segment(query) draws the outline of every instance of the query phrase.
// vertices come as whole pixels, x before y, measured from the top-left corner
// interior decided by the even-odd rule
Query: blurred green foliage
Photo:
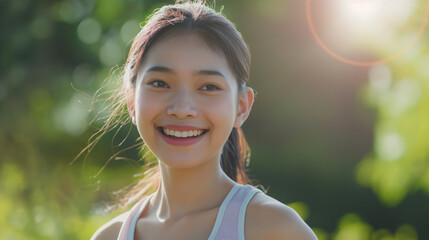
[[[383,203],[389,206],[399,205],[410,192],[422,190],[429,194],[429,150],[429,121],[429,80],[429,47],[426,42],[429,36],[426,30],[414,47],[397,61],[384,65],[372,67],[369,72],[369,83],[362,89],[364,102],[376,109],[377,118],[374,131],[374,150],[363,159],[357,167],[357,180],[362,185],[371,187]],[[415,10],[413,16],[420,20],[408,27],[416,32],[420,27],[422,21],[427,23],[429,4],[424,1],[420,1],[420,7]],[[378,49],[381,53],[389,51],[388,46]]]
[[[304,16],[304,1],[217,1],[216,9],[225,4],[224,14],[235,23],[249,44],[253,57],[251,83],[258,93],[253,112],[243,128],[252,149],[251,175],[270,190],[268,194],[293,207],[314,230],[320,239],[347,240],[412,240],[429,238],[425,222],[429,189],[429,106],[429,67],[428,32],[424,33],[414,47],[398,60],[367,68],[348,66],[333,59],[319,48],[307,29]],[[113,192],[126,186],[140,177],[142,163],[137,160],[137,149],[126,151],[108,165],[100,174],[96,174],[113,154],[134,143],[139,134],[134,130],[121,147],[116,146],[129,134],[126,127],[114,139],[110,132],[86,158],[82,157],[72,165],[72,160],[86,145],[89,138],[102,123],[102,119],[89,124],[103,106],[98,104],[92,109],[92,96],[106,78],[116,79],[133,37],[139,30],[140,23],[156,8],[172,1],[138,0],[91,0],[35,1],[0,1],[0,163],[0,239],[87,239],[103,224],[120,212],[103,212],[114,196]],[[388,46],[378,48],[372,54],[382,56],[390,51]],[[416,8],[414,16],[423,19],[423,8]],[[421,22],[415,21],[406,26],[416,30]],[[425,7],[425,1],[421,0],[418,4]]]

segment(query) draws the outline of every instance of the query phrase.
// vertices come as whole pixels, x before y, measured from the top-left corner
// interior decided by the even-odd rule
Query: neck
[[[168,221],[177,221],[189,214],[195,213],[219,207],[232,187],[236,183],[225,174],[221,168],[219,161],[212,161],[210,160],[196,167],[188,168],[171,168],[165,165],[160,162],[161,177],[159,186],[151,201],[156,212],[156,216],[158,220],[163,222]]]

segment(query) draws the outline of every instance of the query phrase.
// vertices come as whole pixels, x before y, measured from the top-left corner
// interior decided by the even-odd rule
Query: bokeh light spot
[[[397,230],[395,234],[395,240],[416,240],[418,239],[418,235],[416,230],[415,230],[413,226],[406,224],[405,225],[401,225]]]
[[[84,8],[80,2],[81,1],[76,1],[67,0],[57,3],[59,4],[55,8],[58,12],[60,19],[66,22],[73,23],[79,20],[79,19],[84,13]]]
[[[407,168],[397,162],[391,162],[379,161],[376,167],[376,170],[372,180],[373,180],[373,188],[379,196],[381,201],[388,206],[394,206],[401,202],[401,201],[406,195],[411,183],[411,174]]]
[[[100,60],[104,65],[108,66],[112,66],[119,63],[122,59],[123,54],[120,45],[116,39],[108,39],[101,47],[99,52]]]
[[[353,214],[347,214],[340,220],[339,227],[335,236],[333,239],[336,240],[365,240],[369,239],[371,232],[371,227],[367,224],[361,221],[357,215]]]
[[[88,18],[80,22],[80,23],[77,29],[77,34],[80,40],[85,43],[90,44],[97,42],[100,38],[101,34],[101,27],[99,23],[96,20],[92,18]]]
[[[89,114],[89,108],[88,103],[84,103],[76,99],[83,99],[79,94],[75,94],[71,99],[68,104],[58,109],[54,114],[54,120],[58,128],[72,135],[79,135],[83,133],[86,129],[88,124],[87,122],[87,118]]]
[[[401,114],[408,109],[415,105],[419,100],[421,96],[421,90],[420,83],[414,79],[409,78],[398,81],[394,84],[391,90],[390,97],[390,101],[387,110],[391,116],[397,116]]]
[[[130,20],[123,24],[123,25],[120,32],[122,41],[125,43],[127,43],[131,40],[132,40],[135,35],[139,32],[140,28],[140,22],[136,20]]]
[[[392,132],[389,133],[376,136],[378,137],[375,145],[376,151],[379,157],[384,160],[387,161],[393,161],[397,160],[404,154],[405,150],[405,144],[402,138],[399,134]]]

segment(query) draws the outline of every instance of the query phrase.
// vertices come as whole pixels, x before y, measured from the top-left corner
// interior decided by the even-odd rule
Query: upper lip
[[[206,129],[202,128],[186,125],[165,125],[160,127],[168,128],[169,130],[182,131],[199,130],[204,130]]]

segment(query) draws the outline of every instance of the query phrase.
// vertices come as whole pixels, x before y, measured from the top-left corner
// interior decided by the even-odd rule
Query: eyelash
[[[153,84],[156,82],[162,83],[166,85],[167,85],[164,81],[158,80],[153,80],[155,81],[151,81],[151,82],[147,84],[153,86],[157,88],[164,88],[162,87],[158,87]],[[206,90],[209,91],[217,91],[222,90],[219,87],[213,84],[208,84],[204,85],[204,87],[208,86],[212,86],[216,88],[217,89],[211,90]]]

